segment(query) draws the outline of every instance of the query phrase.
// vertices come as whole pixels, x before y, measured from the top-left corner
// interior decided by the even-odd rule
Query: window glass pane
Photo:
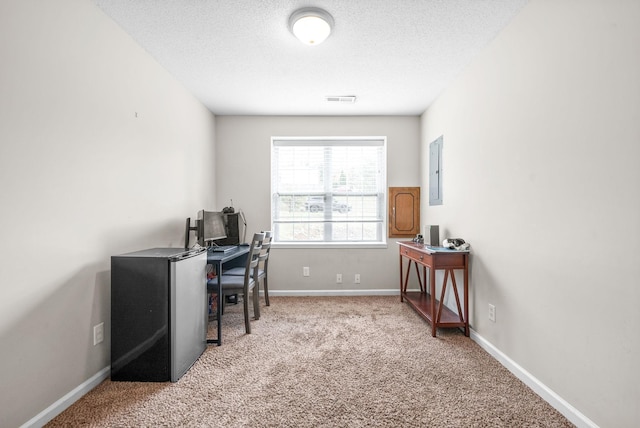
[[[325,137],[317,139],[272,138],[272,229],[274,233],[274,242],[375,242],[384,243],[386,238],[384,233],[386,186],[386,141],[384,137],[335,139]]]

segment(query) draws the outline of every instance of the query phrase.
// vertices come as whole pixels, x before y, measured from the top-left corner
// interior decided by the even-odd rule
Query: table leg
[[[415,264],[415,268],[417,277],[419,284],[421,294],[427,293],[426,292],[425,286],[423,286],[423,282],[421,277],[417,261]],[[425,279],[426,281],[426,276]]]
[[[461,322],[466,323],[466,314],[463,314],[457,290],[457,284],[455,278],[455,273],[453,269],[450,269],[451,273],[452,284],[453,288],[454,294],[456,301],[459,318]],[[466,333],[466,328],[465,331]]]
[[[400,275],[400,301],[403,302],[403,292],[404,294],[403,285],[403,258],[401,253],[399,257]]]
[[[464,264],[463,279],[464,283],[463,288],[464,286],[464,308],[465,330],[465,334],[468,338],[470,336],[469,317],[469,313],[468,290],[468,254],[465,254],[464,259]]]
[[[408,283],[410,275],[410,269],[412,262],[413,261],[409,259],[407,267],[406,274],[404,278],[404,283],[401,284],[401,302],[402,300],[402,295],[406,294],[408,286]],[[402,270],[401,272],[401,277],[402,275]]]
[[[430,300],[432,319],[432,337],[436,337],[437,328],[436,323],[435,292],[435,269],[431,267],[429,270],[429,276],[430,294],[431,298]]]
[[[422,277],[424,280],[424,289],[423,293],[426,293],[427,291],[427,283],[428,279],[427,274],[427,267],[424,265],[422,265]]]
[[[448,282],[448,277],[449,273],[451,270],[449,269],[445,269],[445,273],[443,282],[442,286],[441,295],[439,301],[437,315],[435,318],[436,322],[436,324],[440,322],[441,317],[442,309],[444,305],[444,300],[446,296],[446,290]]]

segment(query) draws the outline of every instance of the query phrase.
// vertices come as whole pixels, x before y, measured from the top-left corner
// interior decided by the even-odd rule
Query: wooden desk
[[[468,318],[468,262],[469,252],[450,250],[434,251],[422,244],[417,244],[413,242],[398,242],[400,253],[400,296],[401,302],[405,300],[424,318],[432,324],[432,334],[434,338],[438,327],[457,327],[462,328],[466,336],[470,334]],[[449,279],[450,277],[457,306],[458,314],[452,311],[443,304]],[[420,288],[420,291],[414,291],[406,292],[412,264],[414,264]],[[439,300],[435,299],[435,272],[439,269],[445,271],[441,292]],[[455,269],[463,270],[463,306],[462,308],[456,283]],[[407,271],[403,273],[403,258],[408,259]],[[429,291],[426,290],[427,282],[426,269],[429,268]],[[422,274],[418,267],[422,266]]]
[[[226,253],[222,252],[207,251],[207,264],[213,265],[215,268],[217,279],[217,308],[216,312],[217,326],[217,339],[207,339],[207,343],[221,345],[221,310],[222,306],[221,297],[221,289],[220,276],[224,269],[239,266],[244,266],[246,263],[246,258],[250,248],[250,245],[239,245],[238,247]]]

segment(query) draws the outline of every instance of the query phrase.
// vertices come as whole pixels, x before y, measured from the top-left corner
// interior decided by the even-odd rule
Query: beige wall
[[[441,224],[441,235],[460,236],[472,242],[472,326],[476,332],[601,427],[633,426],[638,420],[640,372],[634,363],[640,347],[635,328],[640,325],[639,256],[640,213],[639,170],[640,111],[639,4],[635,1],[532,1],[421,118],[411,117],[214,117],[88,0],[7,0],[0,3],[0,188],[3,200],[0,221],[0,426],[19,426],[109,365],[109,256],[151,246],[182,246],[184,219],[202,208],[223,208],[231,200],[246,213],[250,230],[269,228],[269,143],[272,135],[386,135],[388,139],[388,186],[423,186],[422,224]],[[396,244],[392,239],[386,250],[273,250],[271,286],[275,292],[328,293],[349,290],[366,293],[396,290],[398,278]],[[444,134],[444,206],[430,208],[426,202],[427,143]],[[92,326],[104,320],[106,342],[92,346]],[[497,323],[487,321],[487,303],[497,305]],[[301,266],[311,266],[312,277],[303,278]],[[359,286],[349,282],[355,272],[363,276]],[[342,286],[335,285],[335,272],[344,274]]]
[[[388,117],[263,117],[217,116],[216,121],[216,139],[218,147],[216,160],[217,210],[229,204],[229,200],[233,199],[235,207],[243,210],[247,217],[249,233],[270,228],[270,145],[272,136],[387,136],[387,164],[388,186],[420,186],[420,158],[416,154],[420,149],[419,117],[392,116]],[[386,292],[397,292],[398,285],[397,248],[395,239],[389,241],[388,247],[383,249],[298,249],[272,248],[270,262],[270,290],[292,294],[323,294],[351,290],[357,293]],[[309,266],[311,274],[308,278],[302,276],[302,266]],[[355,273],[361,274],[361,284],[353,284]],[[343,284],[336,284],[336,273],[343,274]]]
[[[442,226],[447,234],[465,238],[472,244],[472,327],[479,334],[600,427],[631,427],[640,422],[640,371],[636,362],[640,353],[639,325],[640,231],[640,48],[640,2],[619,0],[551,1],[533,0],[521,13],[422,116],[422,147],[444,134],[444,205],[430,207],[423,197],[423,216]],[[496,323],[488,321],[488,303],[496,305]],[[422,151],[422,167],[427,170],[427,151]]]
[[[32,0],[3,0],[0,4],[0,188],[1,199],[0,220],[0,427],[16,427],[27,421],[110,364],[110,255],[157,246],[183,246],[184,219],[215,199],[213,183],[214,116],[204,108],[89,0],[38,1]],[[99,322],[105,322],[105,342],[93,347],[92,327]]]

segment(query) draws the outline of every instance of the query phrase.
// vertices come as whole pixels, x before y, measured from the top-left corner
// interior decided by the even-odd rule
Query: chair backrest
[[[262,247],[260,257],[260,261],[264,262],[264,268],[266,271],[266,267],[268,262],[269,252],[270,252],[272,236],[271,231],[264,231],[260,233],[264,233],[264,239],[262,243]]]
[[[262,249],[262,244],[264,240],[264,233],[255,233],[251,242],[249,252],[247,256],[247,261],[246,265],[244,278],[245,282],[245,286],[250,282],[252,273],[257,279],[258,273],[258,266],[260,261],[260,257]]]

